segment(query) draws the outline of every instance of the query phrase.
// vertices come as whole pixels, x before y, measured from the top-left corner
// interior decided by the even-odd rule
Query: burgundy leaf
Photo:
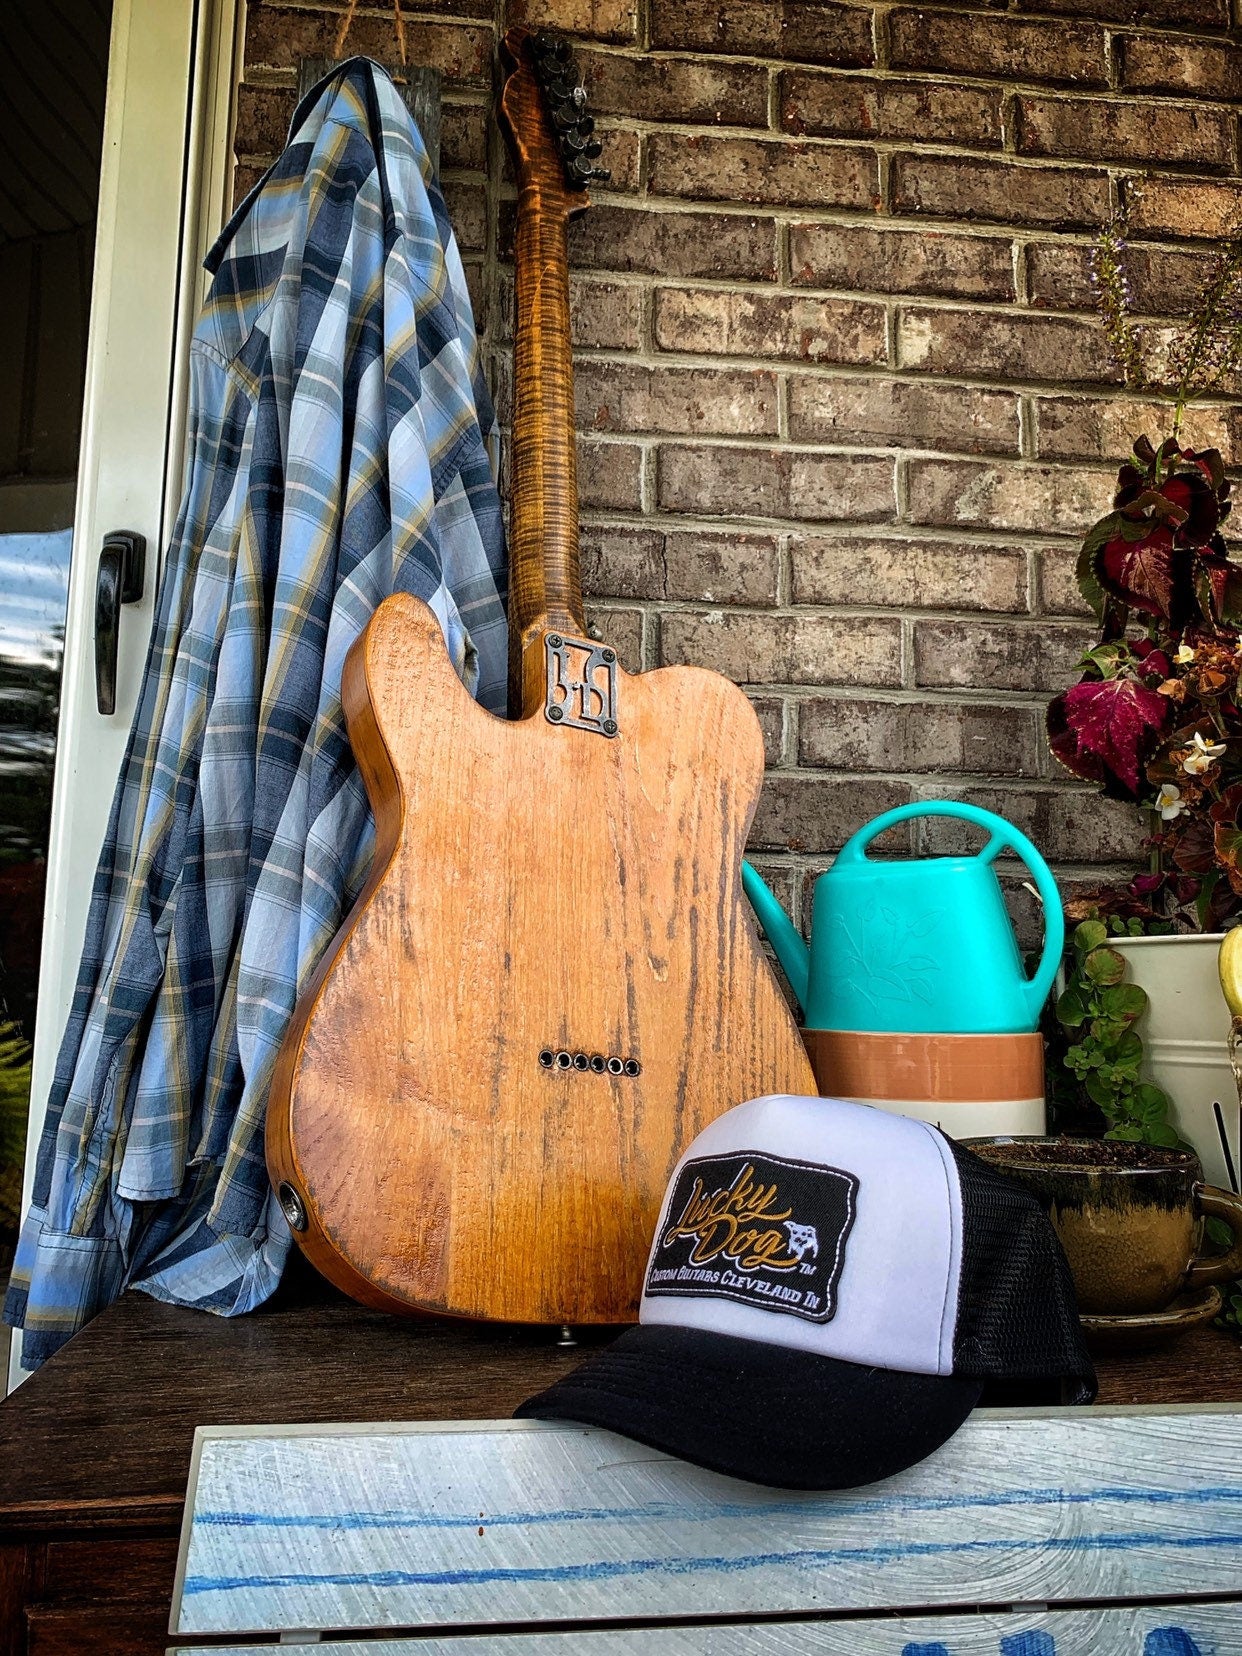
[[[1047,714],[1050,745],[1057,758],[1075,775],[1106,784],[1130,799],[1138,798],[1141,768],[1154,748],[1171,714],[1168,699],[1128,679],[1084,680],[1053,701]]]
[[[1096,567],[1100,579],[1105,588],[1134,608],[1152,614],[1169,616],[1173,607],[1174,593],[1174,564],[1173,533],[1168,527],[1160,525],[1140,540],[1119,536],[1108,541],[1097,554]]]

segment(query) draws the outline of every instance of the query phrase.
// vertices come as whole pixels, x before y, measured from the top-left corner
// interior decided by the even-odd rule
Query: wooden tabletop
[[[400,1319],[362,1307],[335,1293],[299,1263],[274,1301],[252,1315],[228,1320],[128,1294],[93,1322],[0,1407],[0,1533],[14,1538],[53,1526],[164,1528],[179,1522],[195,1426],[209,1424],[504,1418],[524,1399],[570,1370],[603,1335],[563,1350],[551,1331]],[[1101,1404],[1242,1401],[1242,1350],[1232,1336],[1208,1327],[1150,1354],[1099,1360]]]

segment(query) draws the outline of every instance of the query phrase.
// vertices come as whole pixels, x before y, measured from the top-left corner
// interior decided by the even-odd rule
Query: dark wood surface
[[[275,1301],[250,1316],[228,1320],[164,1305],[132,1292],[93,1322],[0,1407],[0,1534],[44,1532],[52,1521],[67,1527],[177,1524],[195,1428],[199,1424],[507,1418],[520,1401],[578,1364],[592,1343],[562,1350],[549,1330],[506,1330],[465,1323],[396,1318],[352,1303],[298,1265]],[[1208,1327],[1150,1354],[1100,1359],[1100,1404],[1242,1401],[1242,1350],[1230,1335]]]
[[[577,1348],[563,1349],[548,1329],[508,1330],[466,1323],[395,1318],[344,1299],[296,1259],[276,1300],[251,1316],[230,1320],[177,1309],[131,1293],[94,1321],[0,1408],[0,1656],[159,1656],[163,1652],[180,1522],[194,1429],[203,1424],[507,1418],[519,1402],[574,1366],[609,1334],[588,1335]],[[1102,1404],[1242,1403],[1242,1351],[1234,1337],[1207,1327],[1151,1354],[1100,1359]]]

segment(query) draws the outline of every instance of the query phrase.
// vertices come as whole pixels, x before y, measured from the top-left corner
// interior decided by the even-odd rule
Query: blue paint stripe
[[[781,1516],[822,1516],[822,1494],[800,1502],[687,1504],[655,1501],[643,1506],[556,1509],[544,1512],[477,1513],[440,1515],[392,1510],[293,1515],[221,1510],[195,1513],[195,1526],[234,1528],[381,1530],[407,1528],[411,1530],[474,1529],[482,1522],[490,1527],[633,1521],[637,1520],[703,1522],[732,1518],[765,1519]],[[1028,1506],[1096,1504],[1103,1501],[1149,1505],[1197,1505],[1242,1501],[1242,1485],[1185,1490],[1138,1490],[1118,1487],[1072,1492],[1054,1488],[1000,1492],[984,1495],[853,1500],[832,1498],[831,1516],[846,1517]]]
[[[303,1573],[238,1577],[216,1576],[187,1576],[183,1590],[186,1595],[242,1590],[254,1591],[295,1587],[381,1587],[478,1586],[499,1584],[592,1582],[657,1574],[675,1577],[712,1573],[734,1575],[765,1568],[816,1568],[845,1564],[879,1564],[919,1557],[997,1553],[1115,1552],[1164,1548],[1186,1550],[1242,1546],[1242,1533],[1225,1535],[1150,1534],[1141,1533],[1035,1539],[913,1543],[733,1556],[586,1561],[575,1564],[420,1571],[399,1570],[319,1575]]]

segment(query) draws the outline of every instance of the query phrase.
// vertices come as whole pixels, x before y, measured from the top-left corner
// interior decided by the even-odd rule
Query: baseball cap
[[[719,1472],[770,1485],[820,1489],[852,1487],[885,1478],[925,1457],[953,1435],[991,1381],[1060,1381],[1064,1401],[1086,1404],[1096,1396],[1096,1377],[1081,1338],[1069,1269],[1049,1221],[1034,1196],[926,1123],[845,1101],[780,1095],[750,1100],[716,1119],[691,1143],[674,1170],[649,1257],[637,1325],[516,1411],[517,1416],[595,1424]]]

